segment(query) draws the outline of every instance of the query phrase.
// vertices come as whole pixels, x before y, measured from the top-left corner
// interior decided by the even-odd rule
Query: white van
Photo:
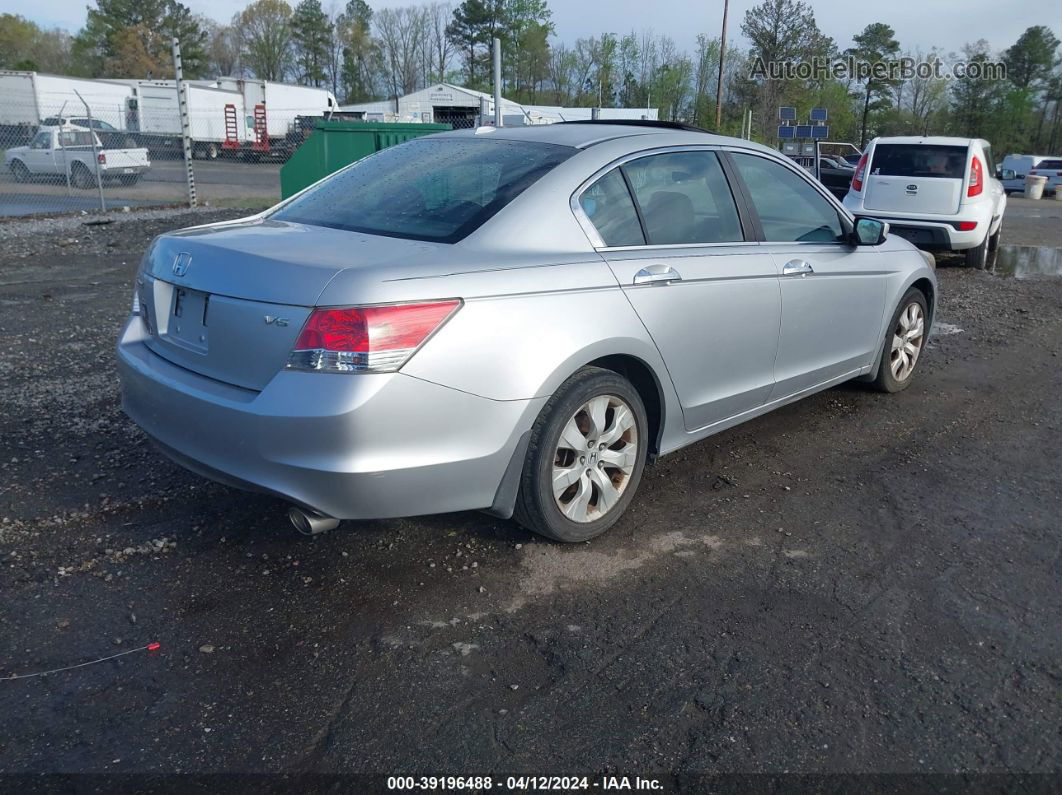
[[[1000,171],[1004,188],[1008,194],[1012,192],[1020,192],[1024,190],[1024,181],[1027,174],[1038,166],[1041,162],[1050,158],[1050,156],[1013,154],[1007,154],[1000,165]]]
[[[864,215],[889,222],[892,232],[927,250],[963,251],[968,265],[984,268],[988,251],[997,248],[1007,199],[1003,186],[996,177],[989,144],[987,140],[949,137],[908,137],[879,137],[871,141],[856,167],[844,204],[855,215]]]

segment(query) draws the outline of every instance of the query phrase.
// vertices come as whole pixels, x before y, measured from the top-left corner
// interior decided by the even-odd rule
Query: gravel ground
[[[75,220],[0,224],[0,677],[74,664],[160,642],[161,649],[46,677],[0,682],[0,770],[7,772],[161,772],[674,773],[706,772],[1060,773],[1062,593],[1058,558],[1062,507],[1062,278],[1008,279],[942,264],[939,325],[916,384],[897,396],[883,396],[852,385],[830,390],[667,457],[649,469],[629,514],[606,537],[579,547],[548,544],[506,522],[476,513],[358,523],[310,540],[293,533],[277,500],[213,485],[163,460],[119,410],[112,348],[129,303],[135,266],[150,237],[166,229],[230,217],[235,213],[156,213],[120,215],[109,225],[88,227]],[[1004,242],[1062,245],[1055,203],[1011,201]]]

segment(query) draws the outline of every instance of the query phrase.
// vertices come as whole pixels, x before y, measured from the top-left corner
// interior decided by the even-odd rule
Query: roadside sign
[[[816,157],[816,143],[806,143],[802,145],[802,154],[805,156]]]
[[[792,139],[795,137],[796,127],[782,125],[778,127],[778,139]]]

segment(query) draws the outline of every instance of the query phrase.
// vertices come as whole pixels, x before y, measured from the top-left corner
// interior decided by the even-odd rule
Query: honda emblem
[[[186,252],[180,252],[175,257],[172,267],[172,272],[175,276],[182,277],[186,274],[191,262],[191,255]]]

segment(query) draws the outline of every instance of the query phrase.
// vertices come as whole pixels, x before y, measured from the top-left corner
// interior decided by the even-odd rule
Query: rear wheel
[[[93,187],[94,183],[93,175],[85,165],[79,162],[75,162],[72,166],[71,171],[71,182],[76,188],[87,189]]]
[[[619,519],[634,496],[642,474],[648,441],[648,425],[643,402],[630,382],[612,371],[594,367],[583,368],[562,385],[544,407],[533,428],[521,480],[514,518],[522,525],[542,535],[563,542],[584,542],[606,531]]]
[[[894,315],[885,339],[877,373],[873,383],[878,390],[889,393],[895,393],[907,388],[911,383],[929,332],[926,326],[928,315],[926,299],[920,290],[912,287],[903,297]]]
[[[12,161],[10,168],[15,182],[20,183],[24,183],[29,182],[31,175],[28,169],[23,162],[19,160]]]
[[[985,238],[976,248],[967,249],[965,253],[965,264],[969,267],[984,269],[987,263],[987,259],[989,244],[989,239],[987,234]]]

